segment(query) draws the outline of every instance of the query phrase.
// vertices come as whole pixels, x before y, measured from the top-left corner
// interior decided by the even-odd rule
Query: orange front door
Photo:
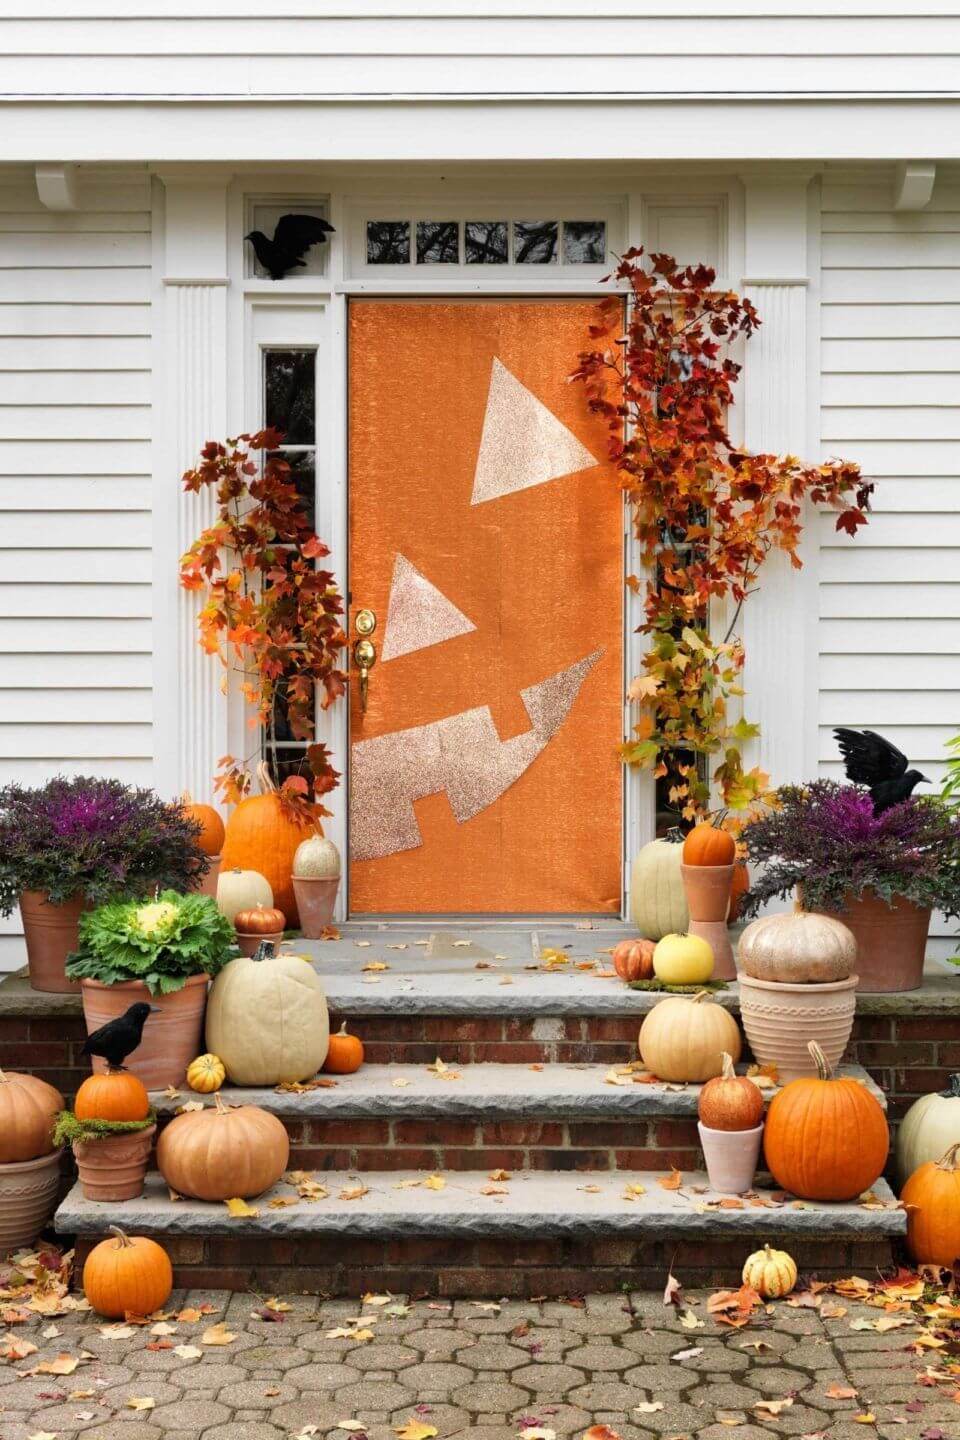
[[[356,670],[351,687],[350,830],[350,907],[353,914],[619,914],[622,882],[622,780],[615,749],[622,735],[623,508],[615,476],[606,462],[606,426],[586,411],[584,391],[566,380],[598,312],[584,301],[368,301],[350,306],[349,446],[351,645],[360,608],[374,611],[377,658],[369,676],[367,713],[362,713]]]

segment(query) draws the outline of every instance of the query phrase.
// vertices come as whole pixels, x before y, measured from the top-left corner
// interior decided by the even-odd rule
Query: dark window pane
[[[449,222],[417,221],[417,261],[421,264],[439,263],[459,263],[459,225],[457,221]]]
[[[310,743],[311,736],[307,739],[293,734],[288,715],[285,693],[285,682],[282,678],[278,683],[274,698],[273,715],[273,737],[276,742],[291,742]],[[314,712],[314,705],[311,704],[311,717]]]
[[[531,221],[527,222],[515,221],[513,226],[514,234],[514,255],[515,263],[541,264],[554,263],[557,257],[558,233],[558,221]]]
[[[313,444],[315,440],[315,349],[301,350],[269,350],[265,352],[265,424],[283,431],[286,444]]]
[[[410,260],[410,223],[406,221],[368,221],[366,227],[366,256],[368,264],[407,264]]]
[[[508,231],[506,222],[490,221],[466,221],[465,226],[465,258],[467,264],[503,264],[508,262]]]
[[[315,527],[315,456],[313,450],[297,451],[282,450],[269,453],[270,457],[284,460],[290,467],[290,479],[299,494],[303,498],[305,511],[309,524]]]
[[[563,252],[564,262],[570,264],[597,264],[604,263],[606,256],[606,231],[605,222],[597,220],[564,221]]]
[[[311,773],[305,755],[305,748],[281,748],[275,752],[267,745],[265,752],[268,771],[275,784],[279,787],[290,777],[301,776],[310,784],[312,780]]]

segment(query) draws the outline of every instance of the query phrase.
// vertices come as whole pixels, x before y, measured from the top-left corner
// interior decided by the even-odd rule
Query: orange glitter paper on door
[[[358,609],[375,612],[377,660],[370,674],[367,712],[362,715],[355,669],[351,686],[350,829],[350,909],[353,914],[619,914],[622,879],[622,778],[616,751],[622,729],[622,497],[606,459],[606,425],[586,412],[582,388],[566,381],[598,312],[586,301],[355,301],[350,308],[349,448],[351,643]]]

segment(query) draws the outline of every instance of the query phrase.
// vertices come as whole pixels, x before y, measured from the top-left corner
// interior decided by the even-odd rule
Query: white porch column
[[[220,687],[225,671],[198,646],[198,597],[180,588],[177,577],[179,557],[215,516],[214,495],[185,493],[179,478],[195,461],[205,440],[225,438],[227,419],[227,191],[230,175],[202,173],[185,167],[161,172],[165,193],[161,332],[158,359],[163,371],[158,432],[159,467],[157,482],[158,591],[156,724],[158,788],[166,795],[188,790],[197,801],[210,801],[217,762],[227,751],[227,700]]]
[[[810,174],[779,170],[745,173],[745,266],[741,289],[755,305],[762,323],[746,346],[742,382],[745,445],[749,450],[777,454],[792,453],[811,461],[819,459],[808,411],[810,359],[808,328],[808,287],[818,262],[808,255],[808,191]],[[817,546],[815,534],[806,530],[799,554],[805,567],[798,572],[784,555],[772,553],[759,576],[759,589],[744,604],[740,629],[746,646],[744,713],[760,726],[761,737],[746,748],[745,763],[760,765],[775,785],[815,775],[817,754]]]

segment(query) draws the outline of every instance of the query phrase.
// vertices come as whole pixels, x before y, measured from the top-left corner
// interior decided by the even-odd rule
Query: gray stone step
[[[329,1119],[457,1117],[496,1120],[523,1118],[555,1119],[624,1118],[688,1118],[696,1115],[700,1086],[639,1083],[608,1083],[607,1076],[623,1077],[614,1066],[552,1063],[536,1069],[520,1064],[479,1063],[449,1066],[456,1079],[441,1080],[424,1065],[400,1064],[368,1065],[351,1075],[336,1077],[336,1086],[299,1093],[280,1093],[272,1088],[241,1088],[226,1086],[219,1092],[227,1104],[255,1104],[283,1118]],[[174,1099],[156,1091],[151,1097],[160,1115],[171,1115],[187,1100],[206,1100],[183,1087]],[[861,1066],[844,1065],[838,1073],[859,1080],[886,1107],[886,1096]],[[777,1092],[771,1088],[763,1093],[769,1098]]]
[[[296,1198],[296,1190],[284,1181],[251,1203],[257,1215],[233,1220],[224,1204],[171,1199],[160,1174],[149,1174],[142,1198],[116,1203],[86,1201],[76,1185],[57,1211],[55,1225],[60,1234],[101,1236],[113,1224],[131,1233],[162,1238],[178,1236],[375,1237],[435,1236],[472,1238],[517,1235],[536,1237],[659,1234],[713,1238],[747,1236],[881,1240],[906,1234],[906,1217],[883,1180],[873,1188],[877,1199],[892,1208],[867,1208],[860,1203],[777,1202],[768,1190],[758,1189],[759,1206],[745,1202],[742,1209],[711,1209],[708,1202],[719,1200],[702,1172],[685,1173],[680,1190],[664,1190],[650,1173],[622,1173],[600,1176],[549,1172],[523,1173],[498,1184],[479,1172],[449,1173],[441,1189],[424,1188],[424,1173],[392,1172],[357,1175],[332,1171],[316,1175],[329,1194],[324,1199],[271,1209],[272,1198]],[[628,1198],[630,1186],[642,1186],[645,1192]]]

